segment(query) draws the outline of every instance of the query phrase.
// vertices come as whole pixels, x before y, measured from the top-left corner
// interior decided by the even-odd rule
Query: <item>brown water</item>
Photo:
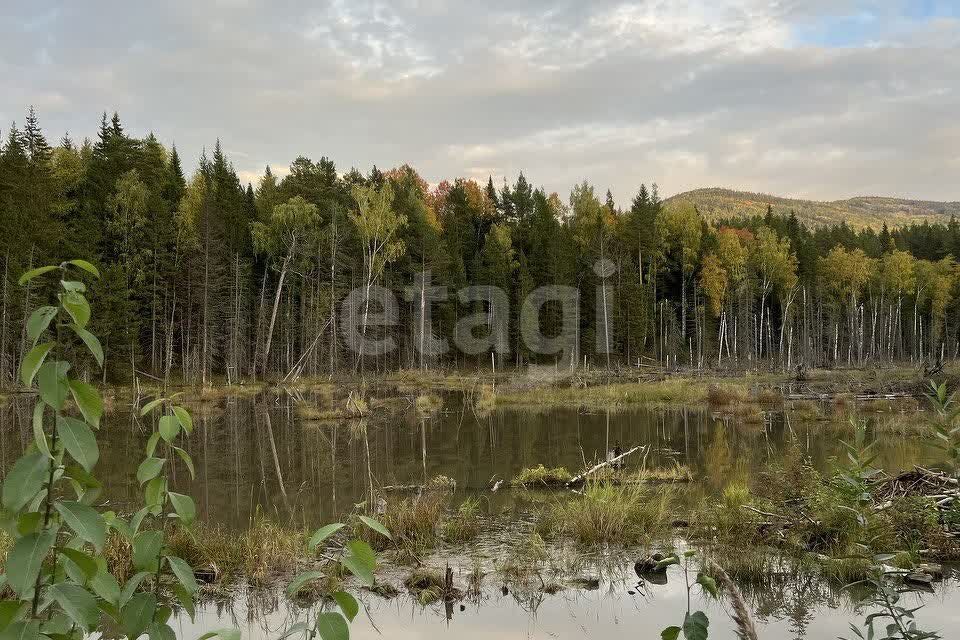
[[[319,423],[300,418],[302,398],[264,394],[256,398],[228,398],[194,408],[195,430],[187,448],[196,461],[197,477],[193,482],[183,468],[174,471],[173,484],[196,499],[201,519],[242,529],[257,512],[313,527],[332,521],[366,498],[371,474],[375,485],[419,484],[439,474],[455,479],[459,497],[482,491],[492,512],[512,505],[517,492],[487,492],[493,479],[510,479],[523,468],[540,464],[578,469],[586,462],[602,459],[610,448],[650,444],[649,466],[688,465],[703,488],[716,491],[734,477],[742,477],[783,456],[788,447],[798,446],[822,469],[841,451],[840,440],[850,435],[834,422],[804,422],[789,412],[773,411],[750,423],[692,410],[579,411],[575,409],[536,410],[504,408],[479,416],[454,393],[446,397],[443,410],[428,416],[418,415],[410,400],[398,399],[399,411],[362,422]],[[682,620],[687,595],[680,574],[674,569],[667,584],[639,590],[631,568],[635,557],[627,553],[595,572],[602,577],[599,590],[568,589],[555,595],[504,594],[497,582],[488,583],[479,595],[448,612],[443,605],[423,608],[405,595],[390,601],[365,593],[369,616],[360,615],[352,629],[353,638],[378,637],[377,627],[391,638],[572,638],[659,638],[659,629]],[[848,596],[812,579],[774,570],[766,585],[747,594],[768,638],[835,637],[848,634],[848,622],[858,619]],[[133,477],[151,428],[135,412],[117,406],[99,433],[102,455],[96,473],[112,491],[105,496],[119,510],[140,500]],[[184,639],[216,626],[241,626],[245,637],[275,637],[302,612],[282,599],[242,593],[226,603],[203,605],[195,623],[180,618]],[[883,413],[869,418],[879,441],[879,464],[891,470],[936,462],[936,452],[916,439],[898,435],[879,426],[911,421],[911,414]],[[7,469],[33,437],[28,419],[29,400],[21,399],[0,406],[0,469]],[[934,593],[917,597],[927,604],[921,616],[927,626],[948,630],[960,628],[954,584],[950,579]],[[711,613],[711,637],[734,638],[729,618],[717,603],[700,603],[697,595],[693,606]]]

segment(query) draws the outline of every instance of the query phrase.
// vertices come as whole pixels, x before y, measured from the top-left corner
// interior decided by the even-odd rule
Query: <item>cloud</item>
[[[719,185],[825,199],[871,193],[960,200],[956,179],[960,144],[955,114],[960,112],[960,19],[946,2],[919,13],[911,3],[852,0],[650,0],[643,2],[493,1],[483,4],[434,0],[330,0],[323,3],[239,1],[200,4],[184,0],[160,5],[52,2],[0,6],[0,70],[6,82],[0,97],[0,124],[22,119],[28,105],[35,104],[52,140],[68,130],[76,137],[94,134],[101,111],[118,109],[129,131],[175,141],[187,164],[219,138],[244,180],[257,178],[269,162],[277,173],[298,155],[332,157],[340,170],[411,163],[432,183],[458,176],[512,180],[521,169],[532,182],[563,193],[584,177],[626,204],[641,182],[657,181],[665,195],[694,187]]]

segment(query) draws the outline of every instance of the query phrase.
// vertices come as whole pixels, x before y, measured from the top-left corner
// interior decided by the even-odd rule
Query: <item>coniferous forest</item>
[[[853,229],[845,223],[808,228],[788,210],[769,209],[764,217],[706,221],[692,204],[677,198],[661,201],[656,184],[638,185],[629,208],[617,207],[611,193],[584,180],[567,195],[548,194],[521,173],[512,184],[453,179],[432,187],[408,165],[388,170],[337,167],[332,159],[297,157],[281,179],[268,168],[258,184],[242,184],[218,142],[198,159],[196,172],[186,175],[178,151],[151,134],[141,140],[127,134],[118,115],[104,116],[95,140],[49,140],[32,108],[23,123],[4,132],[0,158],[0,386],[15,385],[17,366],[29,347],[25,327],[30,312],[51,292],[16,285],[18,275],[34,266],[77,256],[99,264],[103,277],[88,294],[97,310],[94,325],[107,354],[104,380],[124,382],[136,375],[199,382],[411,368],[490,366],[490,354],[423,355],[424,338],[452,338],[459,319],[485,308],[482,302],[458,299],[456,292],[470,285],[493,285],[509,293],[508,352],[498,354],[498,368],[530,363],[614,367],[651,366],[747,369],[854,366],[904,361],[928,366],[957,356],[960,349],[960,303],[957,299],[960,223]],[[576,353],[565,363],[522,340],[522,302],[530,292],[547,285],[575,286],[581,293],[576,318]],[[388,353],[361,357],[344,346],[339,327],[340,302],[351,290],[369,291],[376,285],[400,292],[399,322],[387,329],[399,347]],[[434,302],[430,326],[416,320],[424,298],[415,289],[427,270],[433,286],[447,287],[451,295]],[[560,309],[547,304],[538,321],[544,336],[560,331]]]

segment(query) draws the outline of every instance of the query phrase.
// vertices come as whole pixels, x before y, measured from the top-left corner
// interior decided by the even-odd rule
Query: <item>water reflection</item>
[[[767,412],[760,421],[747,423],[690,409],[585,412],[575,409],[534,410],[506,408],[478,415],[456,395],[447,396],[443,410],[425,417],[412,408],[359,422],[321,422],[302,419],[297,404],[312,399],[265,393],[253,398],[225,398],[192,407],[196,429],[186,448],[195,459],[198,477],[192,482],[185,468],[174,466],[171,479],[177,490],[196,496],[200,518],[232,527],[244,527],[257,512],[313,526],[344,514],[382,485],[420,484],[439,474],[453,478],[459,490],[485,492],[495,479],[509,480],[523,468],[540,464],[578,469],[587,462],[602,460],[613,445],[650,444],[649,465],[687,464],[714,491],[781,457],[792,442],[823,469],[839,451],[842,424],[791,420],[781,412]],[[111,490],[106,497],[120,509],[139,500],[133,478],[151,427],[130,407],[114,406],[99,434],[102,454],[97,473]],[[28,419],[32,401],[22,396],[0,407],[0,468],[7,469],[33,437]],[[936,453],[916,439],[896,434],[880,435],[879,463],[892,470],[935,459]],[[500,492],[495,499],[510,506],[510,492]]]
[[[459,603],[422,606],[406,594],[390,600],[364,592],[360,597],[362,611],[351,627],[351,637],[360,639],[386,637],[401,639],[455,637],[459,640],[478,638],[658,638],[660,630],[683,619],[687,594],[680,568],[673,567],[665,583],[638,589],[634,582],[616,575],[604,576],[597,589],[568,588],[552,594],[486,585],[481,592]],[[773,570],[763,585],[756,584],[744,589],[761,636],[768,640],[835,638],[849,633],[849,623],[861,621],[866,612],[858,610],[846,592],[810,577],[799,575],[786,563]],[[276,638],[296,623],[332,605],[321,603],[311,606],[291,602],[279,594],[241,588],[233,598],[222,598],[200,606],[194,623],[182,615],[175,621],[179,637],[190,638],[212,628],[231,626],[240,628],[245,639]],[[951,579],[938,594],[906,595],[906,604],[923,607],[919,616],[926,628],[940,629],[948,633],[960,622],[954,603],[941,593],[957,588]],[[691,609],[705,611],[710,617],[710,637],[736,638],[732,621],[724,605],[693,591]]]
[[[313,526],[331,521],[384,485],[420,484],[441,473],[456,481],[459,492],[484,492],[493,512],[522,506],[520,492],[502,491],[491,495],[487,489],[495,479],[508,480],[523,468],[541,464],[577,469],[604,456],[613,445],[650,444],[649,465],[688,464],[707,491],[715,491],[784,456],[789,447],[798,447],[821,469],[839,452],[844,422],[808,422],[778,410],[749,421],[686,409],[608,411],[496,409],[479,415],[457,395],[446,396],[443,409],[428,416],[416,412],[411,401],[396,403],[402,410],[361,421],[321,422],[304,419],[301,407],[317,398],[268,393],[251,398],[225,398],[193,406],[195,431],[187,447],[198,467],[195,481],[181,466],[171,469],[173,486],[195,496],[202,519],[240,529],[259,511],[283,521]],[[365,611],[352,626],[352,637],[431,638],[455,633],[458,640],[474,638],[657,637],[661,629],[682,619],[687,593],[674,567],[665,584],[637,584],[629,552],[613,553],[614,569],[600,565],[588,571],[600,579],[596,589],[566,588],[554,594],[490,583],[461,603],[423,607],[406,595],[390,600],[364,593]],[[766,558],[766,571],[736,577],[758,620],[764,638],[826,638],[848,633],[848,623],[862,618],[847,594],[780,558]],[[243,588],[204,603],[195,622],[179,616],[179,637],[195,637],[212,628],[236,625],[249,638],[274,638],[317,607],[301,607],[276,592]],[[117,402],[100,432],[102,456],[96,472],[110,489],[105,498],[117,509],[140,501],[133,477],[152,427],[135,412]],[[29,420],[32,398],[17,397],[0,406],[0,469],[7,469],[33,438]],[[936,459],[936,451],[896,431],[877,430],[881,466],[894,470]],[[910,597],[926,604],[922,617],[927,626],[952,630],[960,624],[950,579],[934,594]],[[694,606],[711,614],[711,637],[734,637],[731,621],[721,605],[695,596]],[[495,541],[476,541],[474,548],[493,557],[504,536]],[[466,569],[460,568],[457,577],[463,583]]]

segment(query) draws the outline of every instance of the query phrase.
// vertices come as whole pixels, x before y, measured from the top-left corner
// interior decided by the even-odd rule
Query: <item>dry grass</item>
[[[2,574],[4,570],[6,558],[12,544],[10,537],[4,532],[0,531],[0,574]]]
[[[376,550],[395,548],[414,558],[437,542],[437,524],[441,519],[445,511],[448,498],[444,492],[427,491],[419,496],[409,497],[388,501],[383,512],[376,516],[392,535],[391,540],[358,523],[353,528],[353,536],[366,541]]]
[[[578,386],[562,387],[546,387],[498,392],[495,401],[499,404],[539,405],[546,406],[579,406],[591,408],[605,408],[635,405],[662,406],[732,406],[751,403],[750,387],[759,380],[746,376],[737,380],[702,378],[669,378],[662,380],[604,384],[583,388]]]
[[[708,388],[706,396],[706,401],[708,405],[714,408],[725,407],[729,405],[747,402],[749,398],[744,389],[740,386],[725,384],[711,384]]]
[[[418,414],[427,415],[437,412],[443,407],[443,399],[438,395],[430,393],[422,393],[415,399],[415,407]]]
[[[223,581],[244,577],[256,584],[269,584],[272,580],[291,574],[306,555],[306,531],[283,527],[259,515],[251,523],[249,528],[242,532],[229,532],[219,527],[199,526],[189,531],[174,527],[168,534],[167,543],[171,550],[196,568],[211,568]]]
[[[497,395],[492,386],[488,385],[481,385],[476,392],[473,405],[475,413],[480,416],[490,415],[497,403]]]

